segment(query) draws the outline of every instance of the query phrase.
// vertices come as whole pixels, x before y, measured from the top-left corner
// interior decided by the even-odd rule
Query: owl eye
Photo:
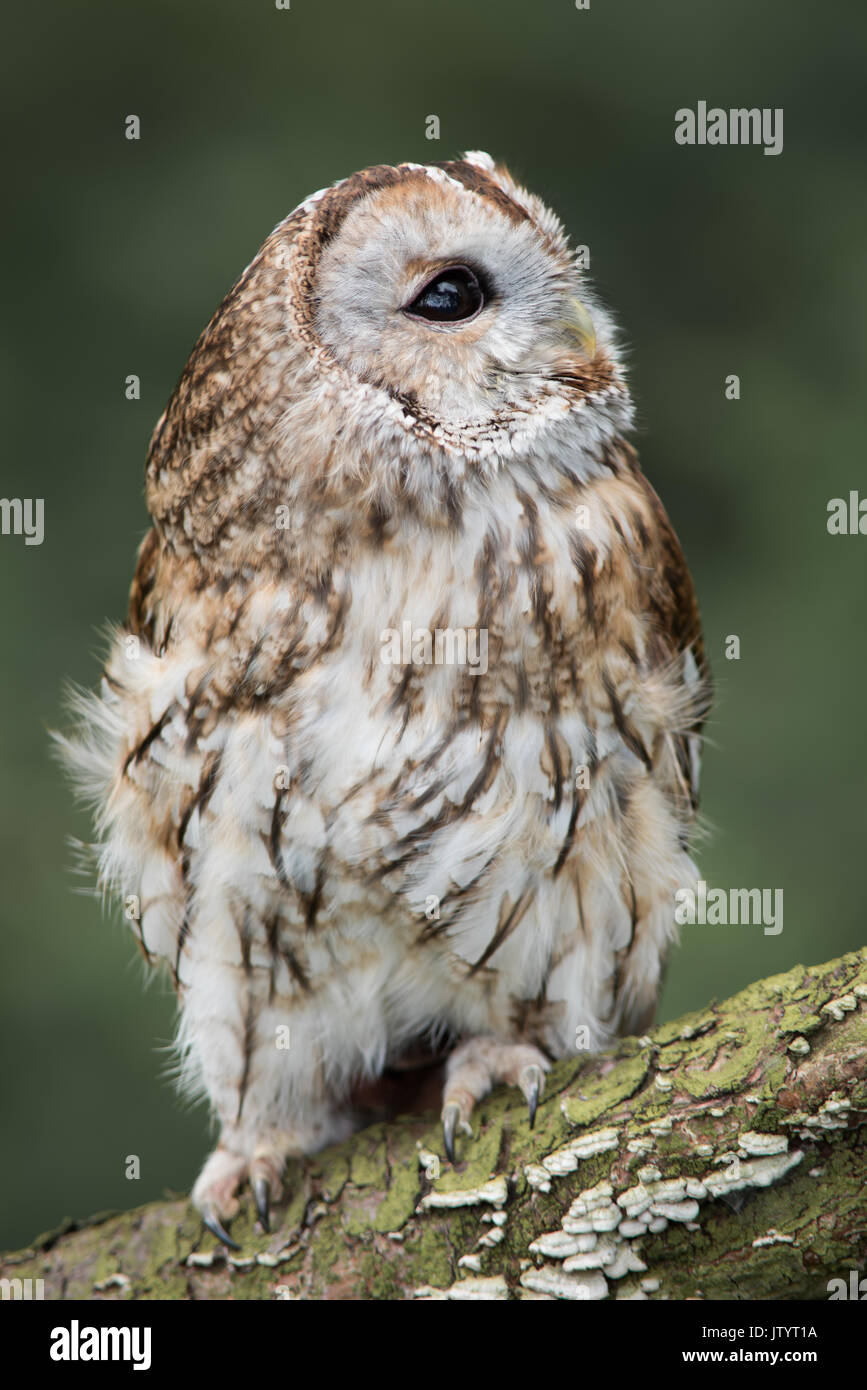
[[[435,278],[426,284],[413,301],[404,307],[404,313],[433,322],[450,322],[465,321],[475,316],[485,304],[485,295],[476,274],[465,266],[456,266],[440,272]]]

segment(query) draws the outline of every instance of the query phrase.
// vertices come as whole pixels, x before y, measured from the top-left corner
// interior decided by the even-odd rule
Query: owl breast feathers
[[[623,437],[632,415],[610,321],[585,284],[556,216],[482,153],[450,163],[373,167],[309,198],[276,228],[202,333],[150,444],[146,499],[154,523],[141,546],[126,628],[113,641],[100,696],[79,697],[79,733],[65,745],[74,770],[97,804],[101,882],[136,904],[133,924],[147,961],[167,963],[179,997],[181,1077],[215,1109],[222,1134],[193,1191],[206,1220],[222,1237],[248,1179],[265,1223],[288,1155],[312,1152],[357,1124],[352,1093],[421,1047],[449,1052],[442,1104],[448,1153],[475,1104],[498,1081],[521,1086],[534,1110],[551,1060],[649,1024],[674,926],[675,890],[696,876],[686,848],[696,805],[699,733],[709,697],[697,610],[687,566],[663,508]]]

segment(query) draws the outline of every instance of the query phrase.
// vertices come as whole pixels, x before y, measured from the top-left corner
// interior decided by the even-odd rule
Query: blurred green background
[[[369,163],[449,158],[466,148],[489,149],[561,212],[575,241],[591,246],[592,273],[628,340],[641,456],[678,529],[696,580],[718,691],[704,771],[704,809],[714,831],[700,852],[703,874],[713,885],[784,888],[785,930],[767,937],[757,927],[689,928],[670,965],[660,1017],[667,1018],[799,962],[818,963],[863,943],[867,537],[829,537],[826,502],[867,483],[864,458],[867,277],[864,60],[867,8],[769,0],[596,0],[582,13],[570,0],[359,4],[296,0],[283,12],[269,0],[142,0],[137,5],[44,2],[2,22],[4,181],[3,496],[45,498],[45,544],[0,536],[3,669],[0,720],[2,874],[0,1248],[17,1245],[58,1221],[188,1188],[208,1145],[205,1113],[184,1108],[163,1076],[175,1010],[163,985],[143,989],[141,959],[119,916],[77,891],[67,836],[87,836],[87,822],[48,755],[47,728],[63,723],[62,682],[97,682],[103,621],[123,618],[137,543],[144,531],[143,464],[149,436],[200,329],[273,225],[308,193]],[[674,111],[698,103],[785,108],[785,150],[775,158],[756,148],[682,148],[674,142]],[[141,116],[142,140],[124,140],[124,116]],[[126,374],[142,377],[141,401],[124,400]],[[123,1159],[140,1154],[142,1179],[126,1181]],[[726,635],[740,635],[741,661],[724,660]],[[741,400],[724,399],[724,377],[741,376]],[[440,143],[424,139],[427,115],[441,117]]]

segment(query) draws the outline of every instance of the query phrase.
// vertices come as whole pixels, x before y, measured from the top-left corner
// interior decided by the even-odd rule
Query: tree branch
[[[462,1139],[456,1169],[443,1161],[437,1121],[429,1115],[374,1126],[322,1154],[287,1167],[288,1204],[275,1212],[275,1234],[265,1235],[255,1226],[249,1198],[231,1227],[242,1251],[228,1256],[206,1232],[185,1200],[173,1199],[65,1225],[0,1260],[0,1278],[43,1280],[45,1298],[188,1299],[615,1298],[828,1298],[828,1281],[864,1266],[867,1253],[867,951],[812,968],[799,967],[600,1054],[563,1060],[552,1070],[533,1133],[528,1129],[524,1099],[501,1090],[477,1108],[473,1140]]]

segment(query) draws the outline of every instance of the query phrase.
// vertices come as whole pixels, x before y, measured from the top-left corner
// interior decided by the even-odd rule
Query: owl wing
[[[136,568],[129,596],[127,627],[132,633],[145,639],[153,647],[156,616],[152,597],[156,580],[159,555],[159,539],[155,528],[151,528],[142,541],[138,555]]]
[[[693,874],[687,843],[698,806],[701,732],[710,702],[710,681],[695,593],[685,557],[660,499],[640,469],[633,449],[620,441],[609,457],[611,472],[586,493],[611,528],[604,558],[591,546],[575,554],[584,592],[584,613],[602,657],[601,683],[621,742],[644,766],[648,778],[616,783],[615,802],[627,801],[636,793],[629,828],[624,830],[622,808],[618,807],[612,819],[612,838],[619,841],[623,867],[621,924],[629,939],[615,952],[611,1020],[619,1032],[644,1032],[652,1021],[668,947],[674,935],[674,888]]]
[[[681,547],[661,500],[650,483],[634,462],[634,476],[653,524],[650,528],[651,544],[641,563],[652,566],[652,576],[648,589],[648,603],[652,608],[664,645],[672,655],[683,659],[683,678],[688,707],[683,727],[669,736],[693,814],[697,811],[699,799],[700,738],[712,695],[711,679],[705,651],[699,610],[691,575]]]

